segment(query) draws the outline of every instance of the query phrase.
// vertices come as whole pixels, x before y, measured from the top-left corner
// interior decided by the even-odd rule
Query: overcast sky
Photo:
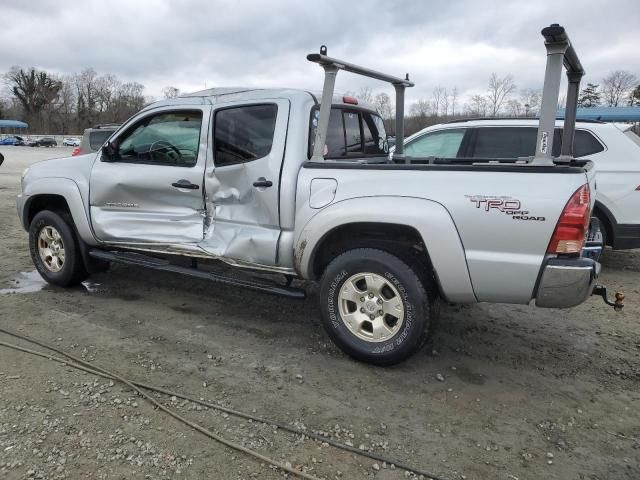
[[[316,2],[273,0],[262,1],[172,0],[159,1],[127,0],[3,0],[1,5],[0,52],[0,73],[14,65],[33,66],[62,74],[73,73],[92,66],[99,73],[113,73],[123,80],[144,83],[146,94],[160,99],[162,88],[171,84],[186,92],[217,86],[281,86],[321,90],[321,68],[306,61],[305,56],[326,43],[330,55],[400,76],[408,71],[416,86],[408,95],[408,103],[430,95],[434,86],[457,87],[463,96],[484,92],[490,73],[513,74],[518,88],[540,87],[544,74],[545,52],[539,30],[553,22],[565,25],[587,72],[586,81],[598,83],[610,70],[627,69],[640,77],[640,0],[509,1],[376,1],[323,0]],[[363,85],[392,94],[392,87],[344,73],[338,75],[338,89],[356,91]]]

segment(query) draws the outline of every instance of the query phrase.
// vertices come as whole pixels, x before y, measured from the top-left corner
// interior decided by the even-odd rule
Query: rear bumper
[[[595,280],[600,272],[600,264],[592,258],[549,258],[544,265],[536,296],[536,306],[547,308],[569,308],[580,304],[586,300],[592,293]]]

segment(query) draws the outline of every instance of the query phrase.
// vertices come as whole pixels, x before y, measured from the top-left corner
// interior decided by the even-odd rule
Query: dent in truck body
[[[281,224],[279,215],[280,201],[279,195],[280,189],[279,181],[285,153],[288,135],[290,100],[286,98],[274,98],[273,92],[247,92],[247,97],[230,102],[226,101],[215,104],[212,113],[213,123],[206,137],[214,140],[209,142],[207,163],[204,174],[205,203],[208,219],[205,225],[204,237],[200,246],[214,257],[226,257],[245,263],[264,266],[273,264],[276,270],[281,266],[291,269],[292,263],[283,266],[277,263]],[[215,121],[218,112],[233,108],[251,107],[255,105],[272,105],[278,108],[270,152],[264,156],[239,163],[215,165]],[[273,186],[269,188],[254,186],[254,182],[261,179],[271,181]]]
[[[225,168],[225,180],[224,185],[214,174],[206,179],[207,195],[206,201],[207,219],[205,226],[204,238],[200,244],[203,250],[216,257],[229,257],[242,260],[249,263],[267,264],[273,261],[279,230],[274,228],[266,228],[263,224],[269,221],[265,212],[258,209],[254,210],[246,208],[253,204],[253,196],[258,194],[247,180],[247,175],[243,163]],[[246,188],[229,187],[228,184],[237,185],[244,184]],[[250,223],[253,219],[257,224]]]

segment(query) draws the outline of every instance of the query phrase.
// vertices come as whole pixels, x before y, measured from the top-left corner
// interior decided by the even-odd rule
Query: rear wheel
[[[339,348],[355,359],[378,365],[391,365],[403,361],[422,347],[426,341],[430,326],[435,323],[438,311],[436,296],[428,294],[429,288],[415,271],[396,256],[378,249],[362,248],[348,251],[339,256],[330,263],[322,277],[320,293],[323,324],[329,335]]]
[[[610,225],[608,220],[604,214],[599,211],[594,213],[594,216],[598,219],[603,240],[603,246],[607,246],[612,240],[610,233]]]
[[[40,275],[49,283],[65,287],[80,283],[87,278],[88,274],[83,263],[77,240],[70,220],[53,211],[44,210],[38,213],[31,222],[29,229],[29,241],[31,257]]]

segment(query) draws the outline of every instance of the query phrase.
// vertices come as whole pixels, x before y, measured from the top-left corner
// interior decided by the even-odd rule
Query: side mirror
[[[117,152],[117,147],[113,144],[111,142],[107,142],[107,143],[103,145],[101,150],[102,152],[102,161],[107,162],[114,162],[116,158]]]

